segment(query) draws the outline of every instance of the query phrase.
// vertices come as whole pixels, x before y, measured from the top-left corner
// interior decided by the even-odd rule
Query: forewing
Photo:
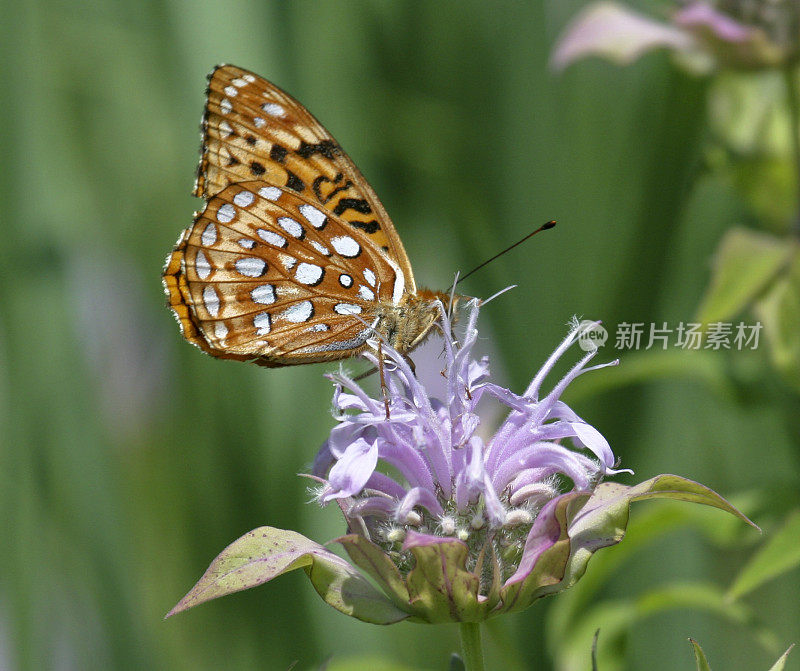
[[[257,179],[271,185],[296,192],[370,239],[375,247],[387,253],[402,269],[409,292],[416,291],[407,255],[388,215],[368,183],[331,135],[300,103],[276,86],[252,73],[231,65],[221,65],[209,77],[208,97],[203,122],[203,144],[195,195],[208,199],[233,183]]]
[[[266,366],[281,366],[342,358],[360,352],[369,337],[381,304],[396,304],[405,289],[403,271],[375,247],[372,237],[319,207],[318,203],[289,190],[256,181],[232,184],[210,199],[192,226],[181,236],[165,267],[163,284],[186,339],[216,357],[256,361]]]

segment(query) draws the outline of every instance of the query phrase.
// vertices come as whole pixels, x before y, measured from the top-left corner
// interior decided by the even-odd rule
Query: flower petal
[[[212,599],[265,583],[282,574],[300,568],[304,569],[316,591],[327,603],[341,612],[366,622],[381,624],[388,624],[405,619],[409,615],[397,608],[350,564],[322,546],[295,532],[268,527],[260,527],[246,534],[231,544],[215,559],[201,578],[188,594],[168,613],[168,617]]]
[[[589,487],[590,483],[598,473],[598,466],[596,462],[559,444],[546,442],[538,442],[510,452],[508,459],[504,461],[496,473],[492,473],[492,481],[494,489],[501,491],[523,471],[533,468],[547,468],[554,472],[558,472],[568,476],[579,489],[585,489]]]
[[[703,28],[708,30],[718,39],[729,42],[745,42],[752,38],[757,29],[739,23],[732,18],[718,11],[708,2],[695,2],[686,6],[674,15],[674,20],[677,25],[689,28]]]
[[[311,470],[311,474],[320,478],[324,478],[333,464],[335,463],[335,458],[330,449],[330,441],[326,440],[320,448],[314,459]]]
[[[483,489],[484,475],[485,468],[483,462],[483,443],[479,437],[473,436],[470,440],[468,447],[460,452],[461,464],[456,480],[456,505],[459,510],[465,509],[467,505],[476,502]]]
[[[397,507],[395,514],[395,520],[402,524],[407,523],[407,518],[415,506],[420,506],[424,507],[432,514],[436,516],[442,515],[444,511],[435,494],[433,491],[420,487],[416,487],[409,490]]]
[[[597,2],[586,7],[569,25],[556,44],[551,59],[551,66],[558,71],[584,57],[593,55],[603,57],[621,65],[629,64],[646,52],[662,46],[678,50],[690,50],[693,45],[693,38],[682,30],[656,21],[613,2]]]
[[[766,32],[759,27],[740,23],[729,16],[720,12],[709,2],[698,1],[688,5],[675,14],[673,19],[676,24],[694,36],[697,43],[702,44],[705,50],[713,55],[715,59],[720,65],[747,69],[765,67],[774,67],[781,64],[786,58],[794,56],[794,49],[788,49],[777,42],[771,40]]]
[[[605,472],[608,472],[614,465],[615,458],[609,444],[599,431],[590,425],[583,422],[573,422],[570,425],[581,444],[595,454],[605,468]]]
[[[378,456],[377,442],[370,443],[360,437],[349,446],[341,457],[332,467],[328,476],[328,485],[321,498],[322,503],[326,503],[334,499],[351,496],[361,491],[373,473],[377,464]]]

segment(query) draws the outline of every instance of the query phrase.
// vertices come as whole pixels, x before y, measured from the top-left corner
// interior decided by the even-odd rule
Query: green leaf
[[[754,555],[741,571],[728,592],[728,598],[732,600],[740,598],[768,581],[800,565],[800,511],[795,511],[789,518],[783,528],[769,538],[762,548]]]
[[[171,616],[212,599],[263,584],[282,574],[301,568],[305,570],[315,589],[328,604],[345,614],[370,623],[387,624],[405,619],[409,615],[398,609],[362,575],[347,562],[322,546],[295,532],[264,526],[247,533],[223,550],[192,589],[166,616]]]
[[[751,632],[767,648],[776,644],[775,637],[754,623],[752,612],[743,604],[731,604],[720,589],[713,584],[702,582],[693,583],[673,582],[648,591],[634,599],[600,601],[583,609],[572,622],[562,638],[550,644],[550,649],[555,658],[557,668],[572,669],[586,669],[586,651],[598,626],[602,625],[602,635],[599,641],[598,652],[599,665],[602,671],[611,671],[625,667],[618,653],[632,629],[640,622],[666,612],[691,610],[710,613]]]
[[[699,307],[696,320],[704,324],[732,319],[767,288],[796,251],[795,246],[785,240],[763,233],[738,227],[732,229],[725,234],[715,254],[710,285]]]
[[[664,474],[655,477],[638,485],[631,487],[627,495],[631,501],[655,498],[665,498],[707,505],[731,513],[755,529],[760,531],[759,527],[725,499],[709,488],[701,484],[680,476]]]
[[[721,517],[704,507],[684,506],[677,502],[671,503],[665,505],[653,506],[638,511],[635,525],[627,530],[624,543],[619,544],[613,553],[602,553],[592,558],[592,570],[582,577],[579,583],[550,605],[546,626],[549,650],[558,650],[574,625],[598,598],[599,592],[613,574],[621,570],[624,564],[644,548],[680,528],[687,527],[697,529],[709,540],[725,548],[731,547],[734,542],[743,543],[742,535],[748,532],[735,517]],[[738,499],[751,508],[755,505],[750,497],[739,495]],[[607,630],[603,622],[604,639]]]
[[[583,507],[577,511],[570,527],[570,537],[574,540],[581,538],[588,542],[591,537],[596,537],[590,545],[595,545],[599,542],[616,543],[623,537],[627,523],[630,502],[654,498],[666,498],[703,504],[718,508],[734,515],[757,529],[759,528],[737,509],[711,489],[681,476],[662,474],[634,486],[627,486],[612,482],[601,483]]]
[[[751,609],[741,602],[732,603],[718,586],[704,582],[690,583],[676,582],[661,586],[645,593],[636,600],[637,619],[641,619],[672,610],[688,610],[711,613],[724,620],[738,625],[756,639],[767,650],[774,650],[778,644],[775,634],[755,619]]]
[[[770,669],[769,671],[783,671],[787,659],[789,654],[792,650],[795,644],[792,644],[776,662]]]
[[[794,260],[787,274],[776,281],[769,291],[755,306],[755,311],[763,326],[763,333],[770,350],[770,357],[773,364],[787,382],[800,392],[800,254]]]
[[[657,587],[644,593],[636,599],[637,618],[651,617],[656,614],[668,611],[682,609],[708,612],[728,621],[744,626],[748,625],[752,617],[751,611],[743,604],[732,604],[727,600],[723,591],[717,586],[711,583],[701,582],[672,582]]]
[[[763,152],[752,155],[737,154],[730,158],[727,168],[727,175],[747,202],[759,221],[774,230],[781,230],[791,218],[796,206],[797,190],[795,172],[793,164],[786,156],[771,156]],[[785,138],[785,145],[790,144]],[[785,125],[787,120],[781,119]]]
[[[587,668],[589,659],[589,649],[592,648],[592,658],[597,657],[597,667],[602,671],[616,671],[625,667],[618,654],[631,623],[635,618],[635,605],[629,600],[607,600],[600,602],[582,613],[583,617],[573,623],[565,637],[550,648],[550,653],[553,657],[555,669],[583,670]],[[593,649],[599,623],[601,627],[601,634],[597,639],[597,650]]]
[[[749,519],[723,498],[703,485],[675,475],[661,475],[632,487],[614,483],[601,483],[590,497],[582,506],[579,499],[572,501],[574,508],[570,513],[569,534],[571,550],[563,580],[557,587],[562,590],[572,585],[584,575],[589,560],[596,550],[619,542],[625,536],[631,501],[651,498],[665,498],[705,504],[728,512],[757,528]],[[551,626],[549,638],[553,650],[561,649],[574,623],[567,623],[586,612],[590,602],[586,598],[571,604],[572,608],[560,613],[556,603],[556,613],[560,621]],[[642,602],[635,612],[624,608],[620,626],[627,626],[624,617],[633,617],[644,611],[657,608],[659,604]],[[722,612],[731,611],[730,605],[720,596],[717,600],[709,600],[707,595],[700,600],[708,606],[709,602],[720,603]],[[588,625],[582,630],[587,638],[576,648],[578,654],[585,649],[593,628]],[[699,589],[694,588],[680,593],[685,601],[692,602],[692,597]],[[611,640],[615,637],[614,629],[609,629],[607,621],[603,620],[603,629]]]
[[[616,544],[623,539],[628,522],[630,502],[654,498],[666,498],[704,504],[729,512],[757,529],[756,525],[723,498],[705,486],[679,476],[665,474],[657,476],[632,487],[610,482],[601,483],[584,505],[574,513],[569,525],[569,534],[572,546],[571,553],[564,579],[563,589],[573,584],[584,574],[591,555],[598,549]]]
[[[711,671],[711,670],[706,657],[702,649],[698,643],[694,640],[690,638],[689,640],[693,648],[696,663],[697,671]]]

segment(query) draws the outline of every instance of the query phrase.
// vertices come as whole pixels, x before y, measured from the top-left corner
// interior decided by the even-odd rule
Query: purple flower
[[[603,0],[590,4],[571,22],[555,46],[551,61],[554,68],[560,70],[583,57],[593,55],[604,57],[621,64],[627,64],[652,49],[667,48],[674,52],[683,66],[695,72],[705,72],[716,67],[750,69],[779,66],[790,61],[797,55],[800,44],[798,29],[800,11],[794,0],[730,0],[716,3],[705,0],[694,0],[683,3],[664,3],[674,7],[671,23],[660,22],[616,2]]]
[[[632,487],[601,482],[604,476],[617,473],[613,454],[605,438],[559,399],[565,389],[579,374],[617,362],[587,367],[597,350],[588,351],[546,394],[541,387],[555,365],[586,328],[575,320],[569,333],[520,396],[489,381],[488,359],[474,359],[471,352],[477,340],[478,301],[472,301],[467,308],[466,331],[461,344],[452,335],[450,320],[442,307],[439,326],[444,336],[444,399],[431,397],[403,356],[384,345],[388,416],[384,397],[373,398],[345,373],[331,376],[337,385],[333,404],[338,423],[316,458],[313,478],[320,483],[316,495],[322,505],[336,500],[347,522],[348,534],[338,539],[353,563],[293,531],[260,526],[234,542],[219,555],[191,591],[170,611],[170,615],[217,597],[267,582],[286,572],[303,567],[319,596],[339,611],[367,622],[387,624],[406,619],[419,622],[478,622],[501,613],[524,609],[538,598],[568,588],[582,576],[593,551],[620,542],[625,532],[630,501],[654,497],[677,498],[711,505],[744,517],[710,489],[676,476],[661,475]],[[491,402],[509,408],[508,416],[491,438],[481,422],[482,406]],[[370,575],[380,590],[362,574]]]
[[[446,396],[442,399],[431,397],[402,355],[387,347],[385,369],[389,415],[388,419],[383,398],[372,398],[344,372],[330,377],[338,384],[333,403],[339,423],[317,456],[313,472],[324,480],[317,497],[323,505],[338,499],[351,529],[357,529],[368,539],[397,558],[402,566],[413,565],[408,543],[434,542],[438,539],[458,539],[474,551],[473,566],[489,546],[496,552],[500,575],[508,579],[537,549],[537,539],[528,536],[540,511],[567,490],[590,493],[605,475],[617,473],[614,456],[605,438],[559,399],[568,384],[587,369],[597,350],[587,352],[547,394],[541,387],[556,363],[575,342],[583,329],[575,320],[568,335],[542,367],[521,396],[490,382],[488,358],[476,360],[471,354],[477,339],[478,303],[474,301],[469,305],[465,337],[460,344],[451,337],[451,323],[443,310],[439,321],[444,338]],[[500,403],[511,411],[493,436],[485,440],[478,408],[488,402]]]

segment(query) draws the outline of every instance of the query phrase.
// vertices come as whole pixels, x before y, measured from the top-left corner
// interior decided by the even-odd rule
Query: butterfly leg
[[[385,378],[384,367],[384,359],[382,349],[382,342],[379,338],[378,343],[378,365],[381,387],[385,408],[385,417],[388,421],[390,417],[390,413],[388,389]]]
[[[374,366],[369,368],[369,369],[353,378],[353,382],[359,382],[369,377],[380,370],[378,366]]]

